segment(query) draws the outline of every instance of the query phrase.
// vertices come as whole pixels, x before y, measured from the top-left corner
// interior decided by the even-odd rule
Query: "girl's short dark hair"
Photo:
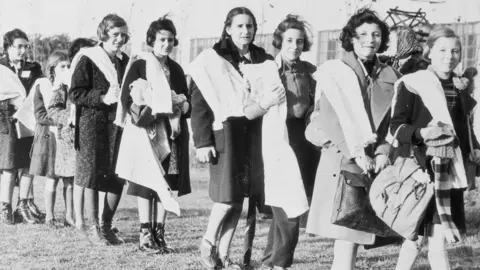
[[[28,42],[28,38],[26,34],[26,33],[21,30],[17,28],[5,33],[3,39],[3,48],[5,53],[7,53],[7,49],[13,45],[15,39],[21,38],[27,40]]]
[[[353,45],[352,40],[356,35],[356,29],[360,26],[365,23],[371,24],[372,23],[378,25],[381,31],[382,37],[382,41],[378,51],[379,54],[387,50],[389,41],[389,35],[390,33],[387,24],[380,19],[375,12],[367,8],[365,8],[357,11],[354,15],[350,17],[345,27],[343,27],[342,31],[339,38],[342,44],[343,49],[348,52],[353,51]]]
[[[96,41],[86,38],[78,38],[73,41],[72,42],[68,49],[68,56],[71,61],[81,48],[88,47],[92,47],[96,45]]]
[[[104,17],[98,26],[97,31],[97,35],[100,41],[107,41],[109,37],[108,36],[108,32],[112,29],[116,27],[123,27],[127,26],[127,24],[125,20],[121,17],[115,14],[108,14],[108,15]],[[125,40],[125,44],[127,43],[130,38],[128,34]]]
[[[311,32],[307,22],[299,19],[299,16],[295,15],[289,14],[277,27],[274,32],[272,45],[277,49],[280,50],[282,46],[283,38],[283,34],[289,29],[296,29],[302,31],[304,34],[304,43],[303,52],[309,51],[311,47],[312,42],[308,34]]]
[[[226,18],[221,36],[220,41],[222,41],[228,37],[229,37],[229,35],[226,30],[229,26],[230,28],[234,17],[241,14],[248,15],[252,18],[254,30],[254,34],[251,42],[253,43],[256,33],[258,28],[256,19],[252,12],[247,8],[245,7],[236,7],[229,11]]]
[[[167,14],[166,16],[162,17],[157,20],[152,22],[149,27],[147,31],[146,38],[146,42],[148,46],[153,47],[154,43],[156,39],[156,35],[159,31],[164,30],[171,32],[174,36],[174,46],[178,46],[179,42],[176,36],[177,36],[176,28],[175,27],[173,21],[167,18]]]

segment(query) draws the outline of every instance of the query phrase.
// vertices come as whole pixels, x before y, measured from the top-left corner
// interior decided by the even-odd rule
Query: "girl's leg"
[[[118,237],[112,230],[112,225],[113,217],[115,213],[120,201],[123,188],[118,191],[114,193],[110,191],[106,192],[104,201],[104,205],[102,213],[101,226],[101,230],[104,236],[109,242],[110,244],[115,245],[121,244],[125,241]]]
[[[84,208],[85,196],[84,198],[85,189],[84,187],[74,184],[73,189],[73,198],[75,213],[76,228],[84,232],[85,228]]]
[[[416,241],[405,240],[402,245],[397,262],[397,264],[395,270],[408,270],[412,269],[422,245],[424,238],[421,236],[418,237],[420,238]]]
[[[0,198],[1,208],[0,219],[2,223],[10,225],[13,224],[12,201],[13,192],[15,183],[16,174],[16,170],[4,170],[0,177]]]
[[[95,245],[100,245],[102,246],[109,245],[109,243],[102,233],[100,229],[98,216],[98,212],[99,196],[98,191],[93,189],[85,188],[85,206],[88,219],[93,223],[92,225],[91,232],[88,238],[91,243]]]
[[[165,229],[166,211],[163,205],[160,200],[154,198],[153,203],[154,214],[152,226],[152,230],[154,235],[154,240],[164,253],[173,253],[177,251],[174,248],[168,245],[165,240]]]
[[[54,210],[56,195],[56,190],[59,178],[54,178],[46,177],[45,180],[44,197],[45,197],[46,219],[46,223],[48,226],[56,228]]]
[[[451,270],[449,262],[447,248],[446,249],[447,242],[443,230],[444,230],[441,224],[434,224],[432,230],[432,236],[429,237],[428,242],[428,258],[431,266],[433,270]]]
[[[63,196],[65,203],[65,207],[66,211],[65,216],[65,225],[68,226],[75,226],[74,214],[73,193],[73,177],[65,177],[67,178],[63,178]]]
[[[152,252],[158,252],[158,251],[153,240],[151,228],[152,212],[152,201],[141,197],[137,197],[138,203],[138,207],[140,226],[139,248],[141,251]]]
[[[242,210],[242,206],[241,202],[240,204],[233,204],[230,213],[226,218],[223,224],[220,234],[218,248],[218,255],[221,262],[224,268],[232,269],[236,269],[236,268],[240,269],[240,267],[232,263],[229,257],[229,251],[230,247]]]
[[[331,270],[355,270],[355,262],[358,249],[359,245],[354,243],[343,240],[336,240],[334,244],[334,257]]]
[[[217,260],[217,241],[220,230],[223,224],[227,217],[230,213],[233,208],[233,204],[219,203],[214,203],[212,208],[211,213],[205,234],[202,239],[200,247],[201,255],[201,262],[204,266],[208,268],[212,268],[216,266]]]

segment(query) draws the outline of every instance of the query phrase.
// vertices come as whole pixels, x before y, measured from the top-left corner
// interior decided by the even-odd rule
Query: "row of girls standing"
[[[27,35],[19,29],[15,29],[6,33],[3,40],[3,48],[8,56],[0,60],[0,66],[2,74],[2,86],[0,90],[0,168],[1,175],[0,180],[0,196],[1,206],[0,220],[6,224],[13,224],[14,218],[19,221],[32,224],[38,223],[44,218],[43,214],[34,202],[32,181],[34,176],[29,172],[30,162],[30,158],[29,154],[33,143],[33,134],[25,134],[25,129],[13,117],[18,108],[22,106],[23,101],[29,93],[32,86],[37,79],[43,76],[41,67],[38,63],[26,61],[26,54],[29,48]],[[14,213],[12,210],[12,200],[14,188],[17,184],[19,188],[18,197],[18,204]],[[18,136],[19,132],[24,134],[23,139]]]

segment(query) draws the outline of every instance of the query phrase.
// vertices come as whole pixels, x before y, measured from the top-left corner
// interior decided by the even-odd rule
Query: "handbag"
[[[366,232],[385,237],[390,236],[398,236],[395,232],[380,219],[377,216],[370,203],[368,190],[370,186],[371,180],[368,175],[360,173],[353,173],[345,170],[341,170],[334,201],[334,205],[330,223],[337,225],[357,230]]]
[[[414,179],[417,177],[426,174],[413,156],[408,157],[398,156],[394,163],[388,166],[378,174],[371,186],[369,194],[371,204],[378,217],[382,220],[396,232],[403,237],[409,240],[415,241],[418,237],[418,229],[425,215],[427,207],[432,199],[434,194],[434,186],[433,182],[423,183]],[[405,125],[401,125],[397,130],[394,136],[394,141],[396,140],[399,130]],[[389,151],[391,155],[392,146]]]

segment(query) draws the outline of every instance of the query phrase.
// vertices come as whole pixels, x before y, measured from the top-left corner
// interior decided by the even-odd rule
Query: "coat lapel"
[[[353,70],[357,76],[360,86],[364,91],[367,86],[368,80],[363,68],[357,58],[353,52],[349,52],[345,53],[342,59],[343,62],[353,69]]]
[[[383,120],[386,115],[390,110],[394,91],[393,87],[395,82],[398,78],[397,74],[395,73],[393,69],[385,65],[381,64],[377,58],[374,70],[374,76],[372,79],[371,100],[370,100],[373,123],[376,130],[378,129]]]
[[[369,87],[371,91],[370,104],[371,114],[370,118],[373,123],[372,124],[376,131],[379,127],[387,113],[389,112],[394,92],[393,87],[394,83],[398,78],[397,74],[392,69],[385,65],[381,64],[377,57],[371,76],[367,76],[364,71],[364,69],[353,52],[349,52],[344,55],[342,61],[345,63],[354,71],[357,76],[358,80],[363,91],[366,91]]]

